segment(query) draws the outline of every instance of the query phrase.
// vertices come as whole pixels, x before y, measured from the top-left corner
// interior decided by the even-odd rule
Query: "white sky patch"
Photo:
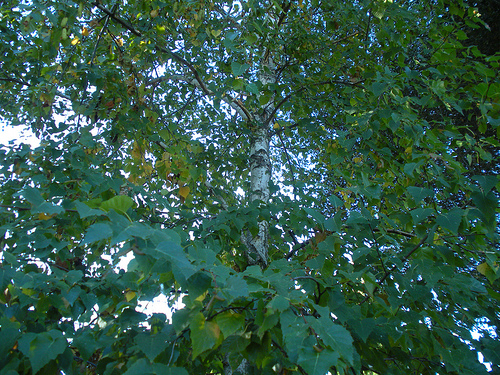
[[[32,145],[34,147],[38,146],[40,143],[39,139],[35,136],[27,126],[14,126],[2,124],[0,132],[0,145],[17,144],[24,143]]]

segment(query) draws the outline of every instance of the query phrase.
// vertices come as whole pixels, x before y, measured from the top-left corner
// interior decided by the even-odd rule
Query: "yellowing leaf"
[[[179,188],[179,194],[182,198],[186,199],[189,194],[190,190],[191,189],[187,186],[183,186]]]
[[[211,34],[215,37],[217,37],[221,34],[221,30],[211,30]]]
[[[142,160],[143,155],[143,151],[138,142],[134,142],[133,145],[133,147],[131,153],[132,158],[136,160]]]
[[[85,36],[89,36],[90,33],[88,28],[84,27],[83,28],[81,32],[82,36],[87,37]]]
[[[276,122],[275,124],[274,122],[273,129],[279,129],[280,127],[280,125]]]
[[[208,293],[208,291],[205,291],[205,292],[196,298],[195,300],[200,302],[204,300],[204,299]]]
[[[477,266],[477,271],[483,275],[487,275],[486,274],[490,269],[489,265],[485,262]]]
[[[78,37],[74,37],[72,41],[71,42],[71,43],[73,46],[79,43],[80,41]]]
[[[55,216],[55,214],[51,215],[48,215],[44,213],[40,213],[38,216],[38,219],[41,220],[48,220]]]
[[[127,301],[128,302],[129,302],[134,298],[136,297],[136,293],[133,291],[129,291],[125,293],[125,297]]]
[[[144,163],[143,165],[144,175],[146,176],[150,176],[153,172],[153,166],[149,163]]]

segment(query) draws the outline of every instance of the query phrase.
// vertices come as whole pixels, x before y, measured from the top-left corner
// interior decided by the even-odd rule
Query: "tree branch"
[[[177,77],[177,80],[185,81],[201,89],[206,95],[213,96],[213,92],[207,88],[199,73],[194,66],[180,55],[164,47],[159,45],[157,41],[155,41],[157,50],[171,56],[175,61],[188,68],[195,78],[193,80],[183,76],[173,76],[169,78]],[[101,5],[98,1],[95,1],[90,4],[96,7],[107,15],[113,20],[138,37],[142,38],[143,34],[128,22],[119,17],[111,11]],[[249,112],[240,101],[233,98],[229,99],[224,97],[222,99],[237,111],[244,118],[249,121],[253,119]]]
[[[396,270],[397,266],[393,265],[389,270],[385,272],[384,276],[377,282],[378,285],[373,289],[372,295],[373,295],[377,292],[384,281]],[[412,254],[424,244],[428,237],[428,234],[427,234],[403,257],[402,262],[406,262]],[[358,304],[362,304],[367,301],[370,297],[370,295],[367,295],[365,299]]]
[[[275,107],[273,111],[270,115],[266,120],[266,123],[269,123],[272,119],[280,107],[284,104],[293,96],[307,89],[308,87],[313,86],[319,86],[329,84],[339,84],[351,86],[360,87],[359,83],[363,82],[362,81],[358,82],[350,82],[335,80],[329,80],[327,81],[326,81],[310,84],[306,86],[303,86],[294,91],[283,98]]]
[[[0,81],[16,83],[24,86],[31,87],[35,86],[26,81],[20,79],[8,77],[4,78],[0,78]],[[70,97],[66,95],[56,91],[54,94],[55,96],[71,101],[71,99]]]
[[[210,96],[215,96],[215,93],[209,89],[205,85],[201,85],[199,80],[195,78],[191,79],[183,75],[173,75],[169,76],[160,77],[146,84],[149,85],[156,85],[163,81],[171,80],[176,81],[182,81],[187,83],[203,91],[205,95]],[[253,117],[240,100],[239,100],[228,95],[224,95],[221,99],[230,106],[244,119],[251,121]]]

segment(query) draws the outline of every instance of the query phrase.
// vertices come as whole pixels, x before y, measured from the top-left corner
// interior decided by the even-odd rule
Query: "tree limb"
[[[377,282],[378,285],[373,289],[372,295],[373,295],[377,292],[384,281],[396,270],[397,266],[393,265],[389,270],[385,272],[384,276]],[[424,244],[428,237],[427,233],[419,242],[418,244],[417,244],[403,257],[402,262],[403,262],[407,261],[412,254]],[[367,301],[370,297],[370,295],[367,295],[365,299],[362,300],[360,304],[361,304]]]
[[[205,85],[201,85],[199,80],[195,78],[192,79],[183,75],[172,75],[168,76],[160,77],[148,83],[147,85],[156,85],[163,81],[171,80],[174,81],[180,81],[185,82],[203,91],[205,95],[210,96],[215,96],[215,93],[209,89]],[[239,100],[228,95],[224,95],[221,99],[222,100],[229,105],[244,119],[248,121],[252,121],[253,117],[240,100]]]
[[[175,77],[179,80],[187,82],[201,89],[206,95],[213,96],[213,92],[207,88],[199,73],[193,65],[177,53],[159,45],[156,40],[156,49],[161,52],[169,55],[176,61],[190,70],[194,77],[194,80],[183,76],[171,76],[169,79],[173,79]],[[90,4],[96,7],[133,34],[142,38],[144,35],[132,25],[128,22],[119,17],[111,11],[101,5],[98,1],[95,1]],[[241,102],[233,98],[229,99],[230,98],[223,97],[222,99],[237,111],[244,118],[249,121],[253,118]]]

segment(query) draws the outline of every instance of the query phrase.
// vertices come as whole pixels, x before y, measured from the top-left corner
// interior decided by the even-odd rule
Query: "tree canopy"
[[[316,0],[95,0],[3,0],[0,5],[0,119],[5,124],[28,127],[40,138],[40,146],[12,143],[0,148],[0,374],[312,374],[467,374],[500,373],[500,258],[498,208],[500,145],[500,57],[489,20],[494,20],[494,1],[430,0],[356,0],[347,2]],[[171,308],[148,315],[141,304],[164,295]]]

